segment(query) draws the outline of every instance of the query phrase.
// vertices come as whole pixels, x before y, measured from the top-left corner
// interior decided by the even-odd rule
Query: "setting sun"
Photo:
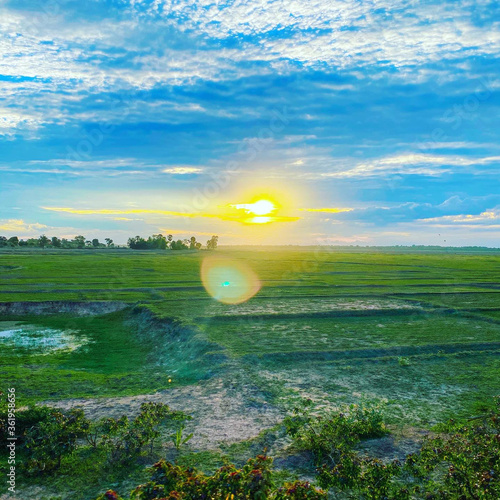
[[[261,199],[253,203],[247,204],[239,204],[229,205],[233,208],[245,210],[246,213],[250,213],[259,216],[263,216],[268,215],[277,210],[276,205],[272,202],[266,199]]]

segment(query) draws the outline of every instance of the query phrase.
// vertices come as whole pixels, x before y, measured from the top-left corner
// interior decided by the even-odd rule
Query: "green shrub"
[[[409,357],[398,357],[398,362],[400,366],[407,366],[411,365],[411,361]]]
[[[155,442],[160,436],[162,427],[173,429],[174,427],[183,428],[185,421],[192,418],[181,411],[172,411],[166,404],[150,402],[141,404],[141,410],[138,416],[131,422],[125,415],[118,419],[106,418],[101,420],[92,425],[88,434],[88,441],[94,448],[101,447],[108,452],[108,460],[112,463],[118,462],[125,463],[132,461],[143,451],[144,447],[149,446],[151,453]]]
[[[372,403],[365,403],[361,405],[352,405],[345,408],[340,412],[330,412],[323,415],[313,415],[311,400],[306,400],[293,410],[293,415],[285,418],[284,423],[286,431],[293,439],[297,448],[312,452],[317,465],[326,464],[335,465],[343,453],[349,450],[362,439],[381,436],[387,433],[383,420],[380,406]]]
[[[130,500],[205,500],[210,499],[233,500],[315,500],[326,499],[326,494],[305,482],[288,483],[276,489],[272,477],[272,459],[264,455],[260,455],[255,458],[250,459],[240,470],[233,465],[226,465],[217,470],[211,477],[190,468],[182,467],[163,460],[153,465],[151,481],[137,487],[130,495]],[[116,492],[108,491],[97,500],[121,500]]]
[[[25,433],[34,426],[43,422],[47,422],[51,417],[53,413],[54,409],[44,406],[33,406],[22,410],[17,409],[15,415],[16,415],[15,424],[17,441],[16,446],[23,446],[25,443]],[[7,445],[5,439],[7,435],[6,431],[7,427],[7,408],[3,406],[0,410],[0,440],[3,446]]]
[[[325,465],[318,469],[319,483],[322,487],[348,491],[351,497],[364,499],[375,500],[384,498],[398,500],[418,499],[435,500],[499,500],[500,493],[500,403],[495,411],[480,418],[475,419],[464,425],[451,421],[439,427],[446,432],[436,436],[427,438],[424,442],[420,453],[407,456],[403,462],[395,461],[388,463],[360,457],[350,450],[343,451],[333,467]]]
[[[77,439],[85,436],[90,422],[86,419],[82,410],[78,409],[71,410],[68,414],[63,414],[60,410],[52,409],[48,416],[43,412],[41,414],[43,419],[25,431],[25,446],[31,456],[26,463],[26,467],[29,472],[39,473],[52,471],[60,467],[63,455],[71,454],[77,448]]]

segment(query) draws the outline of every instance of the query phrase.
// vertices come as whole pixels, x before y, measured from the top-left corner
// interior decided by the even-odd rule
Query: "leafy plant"
[[[193,436],[193,433],[192,433],[185,437],[183,437],[183,432],[185,428],[185,424],[181,424],[181,425],[177,430],[171,437],[174,445],[177,451],[179,451],[182,445],[187,443]]]
[[[273,482],[272,473],[272,459],[263,454],[251,459],[240,469],[232,465],[223,466],[210,476],[201,473],[192,468],[183,467],[161,460],[151,468],[152,476],[150,481],[137,487],[130,495],[130,500],[205,500],[210,499],[233,500],[315,500],[326,499],[326,494],[322,491],[315,488],[309,483],[299,481],[276,487]],[[97,500],[121,500],[119,496],[113,491],[108,491]]]
[[[411,364],[410,358],[408,357],[398,357],[398,362],[400,366],[410,366]]]
[[[60,468],[62,457],[73,452],[77,446],[77,439],[85,436],[89,425],[89,421],[85,417],[82,409],[77,409],[72,410],[67,414],[63,414],[61,411],[53,409],[48,417],[44,412],[40,414],[44,418],[40,422],[28,429],[25,433],[25,446],[31,455],[27,463],[27,469],[31,472],[45,472],[54,470]]]
[[[439,435],[427,438],[418,454],[408,455],[403,462],[396,461],[386,463],[373,459],[363,458],[351,451],[342,452],[338,461],[333,467],[325,465],[318,470],[319,483],[322,487],[348,491],[352,497],[374,500],[384,498],[403,500],[414,498],[457,500],[497,500],[500,496],[500,399],[497,399],[497,407],[495,411],[473,419],[464,425],[451,421],[439,427],[443,432]]]
[[[96,447],[102,446],[108,451],[109,462],[129,462],[139,455],[145,446],[149,445],[150,452],[152,452],[155,440],[161,435],[161,427],[173,426],[175,422],[182,422],[192,418],[182,412],[171,410],[166,404],[149,402],[141,404],[141,413],[131,422],[125,415],[118,419],[109,418],[99,421],[89,434],[91,444]]]
[[[297,448],[312,452],[317,466],[326,463],[335,466],[342,454],[350,449],[362,439],[373,437],[379,437],[387,433],[383,420],[380,406],[372,403],[364,403],[360,405],[351,405],[338,412],[331,412],[321,415],[312,414],[312,400],[305,400],[302,404],[294,408],[292,416],[287,416],[284,420],[286,432],[292,437]]]

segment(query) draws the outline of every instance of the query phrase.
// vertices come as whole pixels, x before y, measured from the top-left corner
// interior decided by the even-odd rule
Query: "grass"
[[[127,310],[96,317],[46,316],[9,317],[9,320],[61,330],[69,330],[84,338],[87,343],[75,350],[64,349],[45,353],[24,348],[15,348],[7,344],[0,345],[0,354],[3,360],[0,372],[2,387],[14,386],[19,395],[21,404],[25,404],[52,399],[124,395],[153,392],[180,384],[188,384],[209,376],[223,359],[218,353],[218,347],[196,338],[189,330],[167,324],[156,324],[143,315]],[[192,358],[197,360],[195,367],[191,362]]]
[[[42,327],[74,331],[89,341],[82,348],[45,353],[1,344],[0,390],[14,385],[20,404],[69,398],[142,394],[192,384],[216,375],[234,386],[251,385],[271,404],[285,410],[303,397],[311,397],[319,405],[335,407],[365,397],[387,400],[387,418],[390,425],[428,427],[452,415],[470,416],[490,402],[492,396],[499,392],[497,380],[500,369],[500,252],[377,250],[325,250],[289,248],[219,250],[217,255],[243,259],[256,271],[263,285],[259,293],[247,303],[229,306],[214,301],[205,291],[199,277],[200,264],[207,252],[63,251],[41,250],[0,252],[0,302],[87,301],[123,301],[130,307],[105,316],[79,317],[67,315],[0,317],[2,321],[21,321]],[[207,471],[227,453],[236,456],[261,445],[266,439],[259,439],[221,450],[206,451],[203,456],[184,454],[185,462],[201,460]]]
[[[101,317],[72,318],[63,316],[10,318],[53,328],[75,330],[90,339],[90,343],[76,351],[43,355],[2,347],[1,383],[17,383],[26,400],[134,393],[166,388],[173,373],[175,383],[190,383],[211,374],[206,362],[191,368],[193,359],[216,359],[220,365],[225,355],[245,363],[247,356],[266,367],[273,366],[286,378],[288,361],[309,363],[311,373],[326,362],[355,358],[367,365],[383,358],[410,357],[443,353],[450,355],[481,351],[485,360],[497,355],[500,341],[500,252],[416,252],[319,251],[315,249],[262,249],[257,248],[217,252],[246,260],[262,280],[261,292],[247,303],[236,305],[223,305],[211,299],[204,290],[199,277],[199,266],[206,252],[73,251],[38,250],[0,253],[0,301],[121,301],[134,305],[140,304],[156,316],[186,325],[178,339],[169,330],[166,342],[165,331],[128,310]]]

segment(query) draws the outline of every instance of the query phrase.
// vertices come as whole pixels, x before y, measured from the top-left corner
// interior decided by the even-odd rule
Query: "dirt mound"
[[[45,301],[43,302],[6,302],[0,303],[0,315],[11,315],[15,316],[28,315],[70,314],[77,316],[90,316],[106,314],[118,311],[127,307],[127,304],[120,302],[79,302],[57,301]]]

